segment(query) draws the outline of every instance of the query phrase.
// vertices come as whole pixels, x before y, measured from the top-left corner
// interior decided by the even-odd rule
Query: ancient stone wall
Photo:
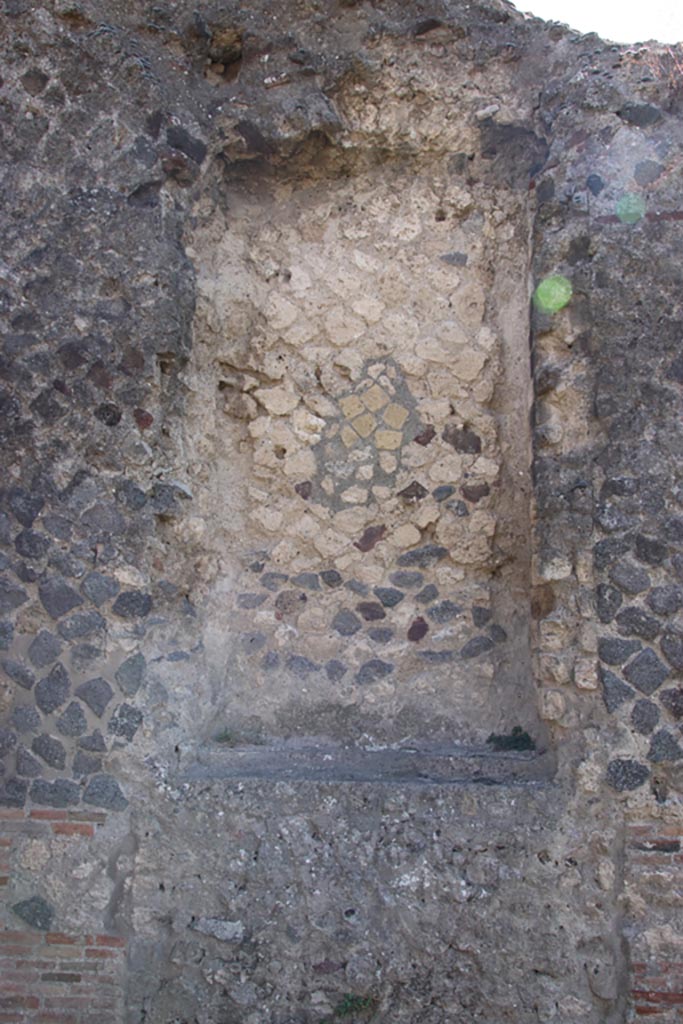
[[[5,0],[1,30],[3,239],[0,261],[2,486],[0,876],[0,1020],[282,1024],[346,1020],[439,1024],[490,1021],[610,1024],[647,1016],[668,1024],[681,1014],[681,933],[675,917],[680,865],[682,601],[679,467],[681,98],[676,51],[623,49],[524,17],[504,2],[356,3],[351,0],[205,5]]]

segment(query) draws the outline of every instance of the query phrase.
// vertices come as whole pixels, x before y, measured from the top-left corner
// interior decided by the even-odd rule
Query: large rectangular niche
[[[420,775],[420,758],[429,758],[428,777],[457,778],[453,760],[491,752],[490,734],[508,737],[507,763],[537,761],[539,734],[528,652],[529,499],[526,200],[466,189],[447,158],[405,162],[318,155],[281,170],[264,165],[233,168],[200,205],[190,251],[198,270],[199,295],[186,448],[200,485],[194,500],[207,526],[203,540],[212,577],[206,592],[207,647],[216,697],[209,728],[228,770],[364,778],[383,773],[402,779]]]

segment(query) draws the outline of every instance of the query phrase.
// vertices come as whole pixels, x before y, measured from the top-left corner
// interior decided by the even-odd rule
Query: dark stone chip
[[[131,511],[138,511],[146,505],[147,501],[147,496],[143,490],[130,479],[124,478],[117,482],[115,489],[115,498],[118,503],[123,505]]]
[[[127,696],[133,696],[137,693],[145,678],[146,674],[146,661],[144,657],[141,653],[137,653],[124,660],[117,670],[115,676],[116,681],[123,693]]]
[[[355,579],[347,580],[344,585],[347,589],[356,594],[362,596],[367,596],[369,593],[369,587],[365,584]]]
[[[7,620],[0,621],[0,649],[5,651],[9,649],[12,643],[14,635],[14,626],[12,622]]]
[[[122,418],[122,412],[120,408],[114,404],[105,402],[100,404],[94,411],[95,417],[106,426],[113,427],[118,425]]]
[[[13,912],[24,921],[31,926],[42,931],[50,931],[55,913],[54,908],[41,897],[34,896],[26,900],[17,903],[12,906]]]
[[[632,791],[643,785],[648,778],[650,773],[647,767],[631,759],[615,759],[609,763],[607,770],[607,780],[609,785],[618,792]]]
[[[35,738],[32,742],[31,749],[36,754],[47,764],[51,767],[58,769],[63,769],[66,762],[66,752],[62,743],[56,738],[44,733]]]
[[[35,676],[31,671],[20,663],[12,659],[5,659],[2,663],[2,667],[6,673],[12,680],[25,689],[29,690],[35,685]]]
[[[102,758],[91,754],[87,754],[79,750],[75,754],[72,765],[73,774],[80,777],[93,774],[100,771],[102,766]]]
[[[402,498],[404,501],[413,502],[421,500],[428,495],[428,490],[421,484],[417,481],[412,481],[410,484],[398,492],[398,496]]]
[[[73,646],[70,653],[72,666],[80,671],[84,670],[94,661],[101,657],[104,652],[98,647],[88,642],[84,642]]]
[[[143,720],[142,712],[137,708],[127,703],[123,703],[116,708],[108,724],[108,731],[112,734],[123,738],[128,741],[132,741]]]
[[[437,588],[434,584],[427,584],[415,597],[416,601],[421,604],[427,604],[434,600],[439,596],[439,592]]]
[[[35,688],[35,698],[38,708],[45,714],[50,714],[63,705],[69,698],[70,682],[68,674],[62,664],[58,662],[46,677],[40,680]]]
[[[249,593],[242,593],[237,596],[237,607],[244,609],[254,609],[260,607],[267,599],[267,594]]]
[[[41,775],[43,770],[39,761],[24,747],[20,747],[17,751],[16,758],[16,771],[19,776],[27,778],[35,778]]]
[[[242,645],[247,652],[251,653],[255,653],[261,650],[264,646],[266,642],[266,635],[259,631],[244,633],[241,638]],[[167,660],[171,660],[172,655],[168,655]],[[175,652],[184,654],[186,652]],[[184,658],[180,660],[186,660]]]
[[[615,565],[610,572],[610,579],[618,588],[624,592],[631,594],[638,594],[648,589],[651,584],[650,578],[647,572],[643,569],[629,561],[623,560]]]
[[[660,632],[660,624],[657,619],[638,607],[629,607],[619,612],[616,618],[617,627],[622,635],[630,636],[634,635],[647,640],[653,640]]]
[[[331,682],[336,682],[341,680],[348,670],[347,666],[340,661],[335,659],[332,659],[326,663],[325,668],[326,675]]]
[[[652,763],[675,762],[683,759],[683,750],[674,736],[667,729],[660,729],[652,738],[649,750],[647,756]]]
[[[667,546],[655,538],[649,537],[642,534],[637,534],[635,540],[635,553],[637,558],[641,561],[654,566],[658,566],[662,564],[666,558],[667,554]]]
[[[467,660],[488,652],[493,648],[494,644],[491,638],[487,636],[477,636],[468,641],[463,647],[460,652],[461,656]]]
[[[31,787],[30,795],[33,802],[57,808],[63,808],[78,805],[80,798],[80,789],[78,785],[66,779],[58,779],[52,782],[39,779],[34,781]]]
[[[444,441],[452,446],[456,451],[467,454],[480,454],[482,446],[480,437],[468,427],[458,428],[453,424],[449,424],[444,429],[442,436]]]
[[[313,591],[317,591],[321,589],[318,574],[311,572],[304,572],[292,578],[292,583],[296,586]]]
[[[113,696],[113,690],[107,681],[101,677],[96,677],[78,686],[75,692],[78,697],[85,702],[92,711],[99,717],[101,717]]]
[[[117,781],[112,776],[105,774],[94,775],[90,781],[83,795],[84,803],[117,811],[123,811],[128,805],[128,801],[123,794]]]
[[[83,598],[61,577],[54,577],[39,585],[39,597],[48,614],[55,620],[66,614],[76,607],[83,604]]]
[[[427,425],[413,438],[414,442],[424,447],[428,446],[435,437],[436,435],[436,431],[433,425]]]
[[[78,740],[78,746],[85,750],[95,752],[106,752],[107,746],[103,736],[99,730],[94,730],[91,735],[82,737]]]
[[[429,617],[438,624],[442,624],[453,621],[461,613],[462,608],[450,600],[444,600],[434,605],[428,611]]]
[[[617,115],[627,123],[637,127],[647,127],[652,125],[662,119],[662,113],[658,108],[650,104],[637,104],[627,104],[617,111]]]
[[[656,704],[651,701],[644,699],[640,699],[635,704],[632,710],[631,717],[631,722],[635,731],[642,735],[647,735],[651,734],[658,723],[659,719],[659,709]]]
[[[502,643],[507,641],[508,635],[505,629],[498,624],[493,623],[489,630],[489,634],[494,643]]]
[[[377,602],[368,601],[361,602],[355,607],[365,621],[376,621],[386,618],[386,613],[382,605]]]
[[[456,656],[456,651],[447,649],[438,651],[432,650],[422,650],[418,652],[419,657],[428,662],[434,664],[445,664],[454,661]]]
[[[472,503],[477,503],[477,502],[490,494],[490,486],[485,482],[475,484],[466,484],[461,487],[461,493],[466,500]]]
[[[592,194],[597,197],[603,190],[605,186],[603,179],[598,174],[592,174],[587,177],[586,184]]]
[[[620,638],[604,637],[598,639],[598,654],[601,660],[609,665],[622,665],[632,655],[641,649],[642,644],[636,640],[625,640]]]
[[[0,758],[5,756],[13,749],[16,744],[17,739],[16,734],[11,731],[10,730],[0,726]]]
[[[429,626],[423,617],[419,616],[412,622],[408,630],[407,635],[408,640],[412,642],[418,642],[426,636],[429,630]]]
[[[319,669],[319,665],[313,662],[304,656],[298,655],[290,655],[286,660],[285,664],[287,669],[294,674],[306,676]]]
[[[12,710],[11,722],[14,728],[20,733],[24,733],[32,731],[36,731],[40,728],[41,718],[38,712],[33,707],[26,705],[18,705]]]
[[[106,621],[99,612],[92,610],[84,612],[78,612],[58,624],[58,632],[63,639],[69,641],[106,630]]]
[[[665,169],[665,165],[653,160],[644,160],[636,164],[634,174],[634,178],[637,184],[644,186],[652,184],[661,176]]]
[[[0,785],[0,806],[7,807],[16,807],[20,808],[24,806],[28,792],[28,780],[13,777],[8,779]]]
[[[306,594],[300,591],[290,590],[286,590],[280,592],[275,600],[275,608],[282,614],[292,614],[302,610],[303,606],[307,603],[308,599]]]
[[[13,611],[28,600],[28,594],[20,587],[4,578],[0,578],[0,614],[5,614]]]
[[[259,583],[269,591],[274,592],[280,589],[283,584],[287,582],[289,578],[287,574],[276,572],[266,572],[260,578]]]
[[[366,528],[359,540],[354,542],[354,546],[359,550],[363,552],[368,552],[374,548],[378,542],[382,540],[386,534],[386,527],[383,525],[374,525]]]
[[[271,671],[279,667],[280,661],[280,657],[278,653],[274,651],[267,651],[261,662],[261,667],[268,671]]]
[[[107,601],[113,598],[118,594],[120,587],[116,580],[106,576],[99,572],[93,571],[86,576],[81,584],[81,591],[94,604],[99,607]]]
[[[325,570],[320,573],[320,577],[326,586],[333,589],[342,585],[343,579],[340,573],[336,570]]]
[[[372,683],[386,677],[394,671],[394,665],[379,659],[372,659],[362,664],[356,676],[356,682],[360,685],[364,685]]]
[[[362,624],[358,617],[350,610],[346,608],[342,608],[336,614],[331,623],[332,628],[342,636],[351,636],[358,632],[361,628]]]
[[[619,556],[627,552],[630,547],[630,541],[625,538],[619,537],[610,537],[602,540],[595,544],[593,551],[595,570],[602,571],[612,564]]]
[[[646,648],[631,661],[624,670],[624,676],[629,682],[646,695],[653,694],[669,675],[669,671],[651,648]]]
[[[661,644],[661,650],[672,667],[678,670],[683,670],[683,634],[671,631],[667,633],[662,637]]]
[[[72,701],[56,721],[56,728],[62,735],[71,737],[80,736],[87,732],[88,728],[87,720],[82,708],[77,702]]]
[[[479,604],[475,604],[472,608],[472,621],[478,629],[490,622],[490,615],[492,615],[490,608],[486,608]]]
[[[674,688],[668,689],[660,693],[660,701],[667,711],[677,720],[683,719],[683,687]]]
[[[31,530],[23,530],[16,537],[14,546],[18,554],[22,557],[30,559],[41,559],[46,553],[50,546],[50,541],[45,535]]]
[[[433,544],[428,544],[418,548],[401,554],[397,560],[397,564],[402,567],[415,566],[422,568],[427,568],[432,566],[447,556],[448,552],[446,548]]]
[[[312,481],[304,481],[295,485],[294,491],[305,500],[309,500],[312,495],[313,490]]]
[[[378,628],[369,629],[368,634],[371,640],[376,643],[383,644],[389,643],[394,636],[393,630],[389,628]]]
[[[152,599],[151,595],[138,591],[127,591],[121,593],[116,599],[112,607],[112,611],[120,617],[129,620],[146,617],[150,612],[152,608]]]
[[[402,591],[394,588],[382,587],[375,587],[373,591],[384,607],[391,608],[397,605],[404,599],[405,595]]]
[[[8,505],[11,511],[19,523],[29,529],[45,504],[44,498],[37,494],[32,494],[20,488],[12,488],[8,494]]]
[[[596,605],[598,616],[601,622],[608,623],[613,620],[623,601],[621,592],[616,588],[607,584],[601,584],[597,587],[596,594]]]
[[[627,685],[616,675],[601,665],[599,668],[599,676],[602,686],[602,695],[607,710],[611,713],[628,700],[634,696],[634,692],[632,688]]]
[[[673,614],[678,611],[683,607],[683,588],[676,585],[668,585],[653,588],[648,596],[647,601],[648,606],[658,615],[668,615]]]
[[[400,588],[413,589],[422,585],[424,577],[420,572],[407,570],[394,572],[390,576],[390,580],[396,587]]]
[[[170,125],[167,130],[166,135],[168,145],[187,156],[197,164],[201,164],[205,158],[207,153],[207,147],[203,141],[193,136],[184,128],[178,125]]]
[[[448,485],[441,485],[432,490],[432,495],[437,502],[442,502],[446,500],[455,493],[455,487]]]
[[[41,630],[34,638],[29,646],[27,654],[29,659],[34,666],[39,669],[45,668],[55,660],[60,654],[62,649],[62,645],[58,639],[49,632],[45,630]]]

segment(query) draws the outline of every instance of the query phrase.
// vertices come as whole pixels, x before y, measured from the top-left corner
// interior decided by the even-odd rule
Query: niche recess
[[[457,163],[449,154],[388,160],[374,153],[345,153],[320,145],[281,165],[269,161],[223,166],[200,203],[188,250],[197,267],[198,293],[193,361],[185,377],[191,393],[184,446],[196,480],[195,500],[203,550],[205,638],[214,696],[206,729],[228,772],[310,774],[314,777],[456,777],[465,758],[481,759],[501,746],[488,737],[528,734],[534,742],[502,742],[507,773],[540,761],[544,740],[536,709],[529,649],[530,480],[528,326],[528,212],[525,195],[464,184]]]

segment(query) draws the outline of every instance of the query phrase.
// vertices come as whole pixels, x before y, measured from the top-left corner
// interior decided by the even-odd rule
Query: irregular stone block
[[[113,696],[113,691],[109,683],[101,677],[96,677],[82,684],[76,689],[75,694],[99,717],[101,717]]]
[[[58,662],[46,677],[40,680],[36,686],[34,693],[37,706],[45,714],[50,714],[59,708],[67,701],[70,691],[70,679],[62,664]]]
[[[107,774],[100,774],[93,777],[84,791],[83,798],[84,803],[117,811],[122,811],[128,806],[128,802],[115,778]]]
[[[40,896],[34,896],[26,900],[18,902],[12,906],[12,911],[25,922],[36,929],[43,931],[50,931],[55,913],[53,906]]]
[[[40,584],[38,589],[40,599],[45,609],[52,618],[56,620],[78,606],[83,604],[83,598],[61,577],[53,577]]]

